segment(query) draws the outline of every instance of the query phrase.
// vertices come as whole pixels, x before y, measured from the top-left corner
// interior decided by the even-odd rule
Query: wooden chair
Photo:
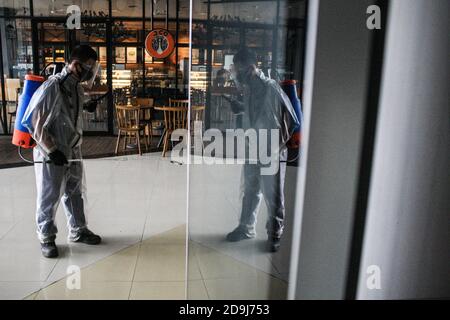
[[[144,124],[147,132],[146,136],[147,140],[147,142],[151,147],[151,143],[153,139],[153,128],[152,109],[154,105],[154,99],[152,98],[136,98],[135,101],[136,105],[138,105],[141,109],[141,123]]]
[[[172,107],[183,107],[187,109],[189,106],[189,100],[179,99],[173,99],[169,98],[169,106]]]
[[[9,105],[8,109],[9,123],[9,131],[11,132],[13,122],[13,118],[15,118],[17,109],[18,99],[21,88],[20,79],[14,78],[7,78],[9,79],[5,79],[5,89],[7,104]]]
[[[16,114],[17,116],[17,111],[19,100],[20,95],[21,91],[21,88],[16,88],[15,100],[14,109],[11,110],[11,109],[8,110],[9,122],[9,126],[8,126],[10,134],[14,129],[13,122],[13,117],[15,120]]]
[[[191,109],[191,121],[202,121],[203,123],[203,119],[205,107],[204,105],[199,105],[197,106],[192,106]]]
[[[191,137],[196,138],[194,137],[198,137],[201,139],[202,149],[202,155],[203,153],[204,148],[203,141],[203,132],[204,114],[205,106],[203,105],[199,105],[195,106],[192,106],[190,112],[190,125]],[[194,144],[194,139],[191,139],[193,142]]]
[[[169,145],[170,137],[174,130],[179,129],[186,129],[187,125],[187,115],[188,107],[157,107],[154,109],[160,110],[164,112],[164,120],[165,128],[163,150],[162,156],[165,157]]]
[[[144,132],[145,136],[145,125],[140,123],[141,115],[140,117],[141,109],[139,106],[121,105],[116,105],[116,113],[118,129],[118,136],[116,145],[115,154],[117,155],[121,137],[123,132],[125,136],[123,149],[125,152],[128,136],[132,137],[134,135],[136,138],[136,143],[138,147],[139,154],[142,155],[141,146],[140,136],[140,132]],[[147,139],[144,139],[146,148],[147,152],[148,150]]]

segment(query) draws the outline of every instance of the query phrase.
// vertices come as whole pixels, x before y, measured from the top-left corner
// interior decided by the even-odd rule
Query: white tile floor
[[[273,275],[285,281],[288,281],[291,240],[295,188],[294,190],[297,168],[287,167],[285,187],[285,206],[286,210],[285,227],[280,251],[275,254],[269,254],[264,250],[267,238],[265,227],[267,216],[267,209],[263,199],[258,216],[257,229],[257,238],[253,240],[247,240],[236,243],[231,243],[224,241],[224,236],[236,227],[239,220],[241,205],[241,194],[240,185],[241,165],[191,165],[190,170],[189,211],[189,223],[190,239],[196,242],[211,248],[262,271]]]
[[[155,298],[158,293],[164,294],[154,282],[174,281],[174,290],[182,291],[180,286],[184,280],[184,272],[173,270],[172,275],[178,272],[178,276],[165,279],[157,276],[161,264],[151,262],[156,259],[173,260],[173,265],[182,263],[184,255],[181,243],[185,243],[184,236],[179,235],[169,239],[157,235],[186,223],[186,211],[187,165],[171,164],[168,158],[161,158],[160,152],[141,156],[129,156],[85,161],[88,196],[87,213],[90,228],[101,235],[104,241],[102,245],[92,247],[81,244],[69,244],[66,240],[67,233],[65,217],[61,207],[57,214],[58,233],[57,243],[60,249],[60,258],[53,260],[42,258],[35,234],[34,212],[35,208],[35,185],[33,167],[26,167],[0,170],[0,299],[21,299],[64,278],[67,274],[67,266],[74,265],[85,268],[106,258],[119,259],[123,249],[142,242],[140,254],[131,254],[130,266],[122,264],[120,272],[109,277],[104,291],[111,289],[130,293],[129,298],[140,297]],[[240,207],[239,191],[241,166],[237,165],[191,165],[190,170],[190,182],[189,205],[190,250],[188,291],[199,298],[206,295],[202,288],[206,286],[209,298],[225,297],[224,292],[228,290],[239,297],[246,295],[241,291],[245,287],[256,293],[269,286],[280,296],[285,289],[289,266],[290,232],[289,223],[293,206],[292,190],[286,189],[286,209],[287,213],[286,236],[281,250],[276,254],[269,254],[264,251],[266,208],[262,204],[258,225],[258,238],[233,244],[223,241],[225,234],[234,228],[238,220]],[[289,185],[295,179],[296,169],[288,168],[286,178]],[[101,267],[90,276],[101,280]],[[97,297],[103,290],[92,288],[92,297]],[[242,275],[247,279],[240,285],[233,286]],[[53,298],[54,289],[39,292],[50,292],[43,298]],[[133,275],[134,282],[128,282],[131,268],[135,268]],[[151,246],[141,241],[151,237]],[[266,280],[269,273],[275,278]],[[254,280],[261,285],[254,287]],[[232,260],[220,256],[219,252]],[[59,281],[53,287],[60,285]]]
[[[87,215],[90,228],[103,237],[103,243],[99,246],[88,246],[81,244],[69,244],[66,239],[67,233],[65,214],[60,206],[56,218],[59,232],[56,241],[60,251],[60,258],[52,260],[41,257],[39,244],[36,238],[34,217],[35,205],[35,181],[33,167],[25,167],[0,170],[0,299],[20,299],[66,276],[68,266],[76,265],[82,268],[123,249],[139,242],[152,235],[163,232],[185,223],[186,183],[186,166],[173,165],[167,159],[161,158],[160,153],[142,155],[90,160],[85,161],[88,196]]]

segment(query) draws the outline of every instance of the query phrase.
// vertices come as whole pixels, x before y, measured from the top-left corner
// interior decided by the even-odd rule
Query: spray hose
[[[22,153],[22,148],[20,145],[18,148],[18,153],[20,158],[24,161],[31,164],[42,163],[52,163],[52,161],[51,160],[43,161],[35,161],[28,159],[25,158]],[[71,162],[80,162],[83,160],[81,159],[71,159],[67,161],[70,163]]]

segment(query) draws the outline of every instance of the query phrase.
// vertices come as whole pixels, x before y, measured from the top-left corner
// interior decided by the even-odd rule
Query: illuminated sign
[[[146,50],[151,57],[162,59],[160,58],[165,58],[171,54],[175,46],[175,42],[172,35],[168,30],[162,29],[155,29],[150,31],[146,38],[145,42],[145,46]]]

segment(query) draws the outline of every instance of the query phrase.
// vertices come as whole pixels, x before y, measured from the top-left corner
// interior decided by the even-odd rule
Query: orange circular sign
[[[165,58],[171,54],[175,46],[175,42],[172,35],[168,30],[164,29],[155,29],[150,31],[146,38],[145,43],[145,47],[149,55],[155,58]]]

